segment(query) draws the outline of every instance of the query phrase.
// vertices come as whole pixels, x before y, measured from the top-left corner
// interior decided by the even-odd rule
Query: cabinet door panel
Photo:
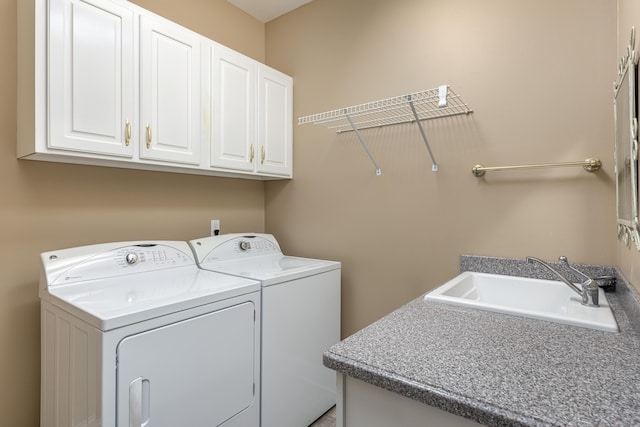
[[[255,127],[256,65],[253,60],[216,44],[211,55],[212,61],[211,67],[212,73],[212,116],[211,166],[227,168],[238,170],[253,171],[255,157],[257,157]]]
[[[133,49],[133,11],[106,1],[98,0],[52,0],[50,5],[49,50],[49,147],[54,148],[130,157],[133,153],[133,145],[125,137],[125,122],[133,120],[134,72]]]
[[[259,72],[259,119],[258,144],[260,148],[260,156],[257,168],[258,172],[286,175],[290,176],[292,171],[292,78],[262,65]]]
[[[195,34],[173,24],[143,16],[141,20],[141,142],[141,158],[191,164],[200,164],[200,38]]]

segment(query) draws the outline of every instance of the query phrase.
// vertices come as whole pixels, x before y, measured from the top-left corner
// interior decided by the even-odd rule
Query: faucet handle
[[[579,274],[586,279],[590,280],[594,282],[601,288],[606,292],[615,292],[616,288],[616,277],[612,276],[607,276],[591,277],[578,270],[570,265],[566,256],[560,256],[559,261],[569,267],[570,269]]]
[[[589,276],[570,265],[566,256],[559,256],[559,261],[567,266],[568,268],[577,273],[585,279],[591,281],[589,280],[594,280]]]
[[[591,307],[595,307],[599,306],[599,287],[597,282],[589,276],[570,265],[566,256],[560,256],[559,259],[560,262],[565,264],[568,268],[577,273],[586,280],[581,284],[583,292],[582,293],[583,304]]]

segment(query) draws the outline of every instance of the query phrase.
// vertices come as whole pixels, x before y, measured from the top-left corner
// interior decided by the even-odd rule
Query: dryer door
[[[117,346],[117,418],[119,427],[141,426],[148,427],[202,426],[217,426],[252,405],[254,398],[256,343],[255,308],[253,302],[245,302],[234,306],[124,338]]]

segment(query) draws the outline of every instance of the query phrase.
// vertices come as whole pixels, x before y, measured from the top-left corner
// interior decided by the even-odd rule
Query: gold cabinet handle
[[[250,146],[250,163],[253,163],[254,159],[254,146],[252,143]]]
[[[149,123],[146,123],[146,145],[147,149],[150,149],[152,140],[152,134],[151,127]]]
[[[125,123],[125,146],[129,147],[131,138],[132,132],[131,123],[128,118]]]
[[[265,148],[263,145],[261,148],[261,164],[264,164],[265,158],[266,157]]]

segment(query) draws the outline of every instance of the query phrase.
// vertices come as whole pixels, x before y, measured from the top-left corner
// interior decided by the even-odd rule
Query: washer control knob
[[[245,241],[241,241],[239,244],[239,247],[241,251],[246,251],[252,248],[249,242]]]
[[[136,253],[132,252],[125,254],[125,260],[127,264],[131,265],[135,264],[138,260],[138,256]]]

